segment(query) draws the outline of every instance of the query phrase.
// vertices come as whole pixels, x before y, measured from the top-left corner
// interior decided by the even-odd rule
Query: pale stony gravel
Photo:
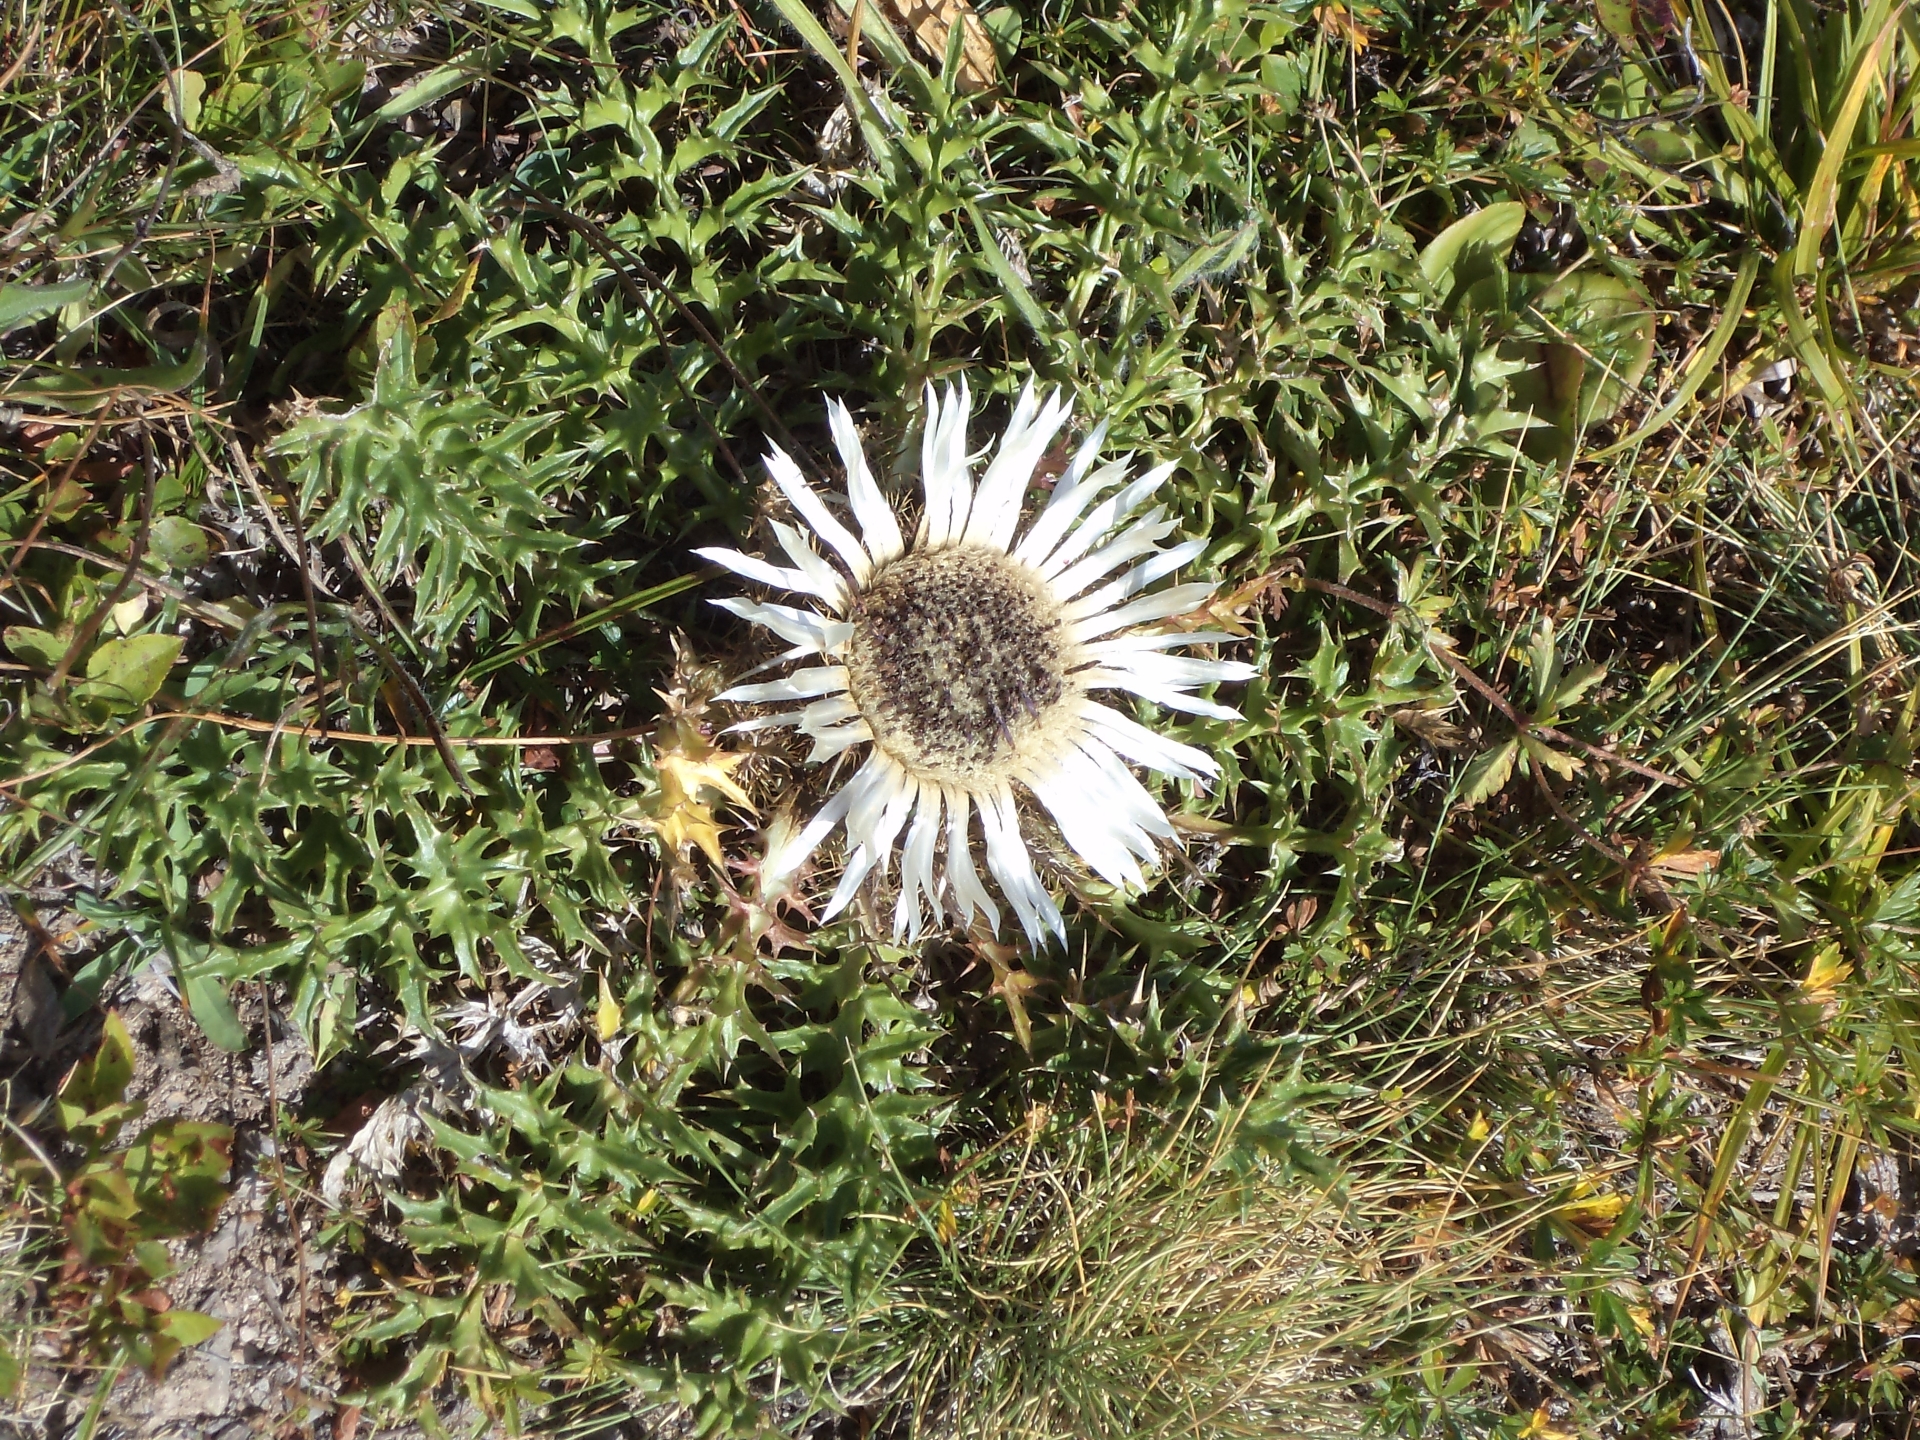
[[[209,1314],[225,1323],[211,1339],[181,1355],[159,1383],[139,1372],[121,1376],[101,1411],[93,1440],[238,1440],[254,1436],[341,1440],[428,1440],[418,1424],[382,1429],[363,1419],[351,1425],[336,1402],[341,1380],[332,1368],[334,1297],[341,1286],[365,1284],[357,1259],[323,1251],[316,1242],[325,1220],[316,1176],[288,1170],[285,1190],[267,1147],[273,1108],[297,1112],[315,1078],[306,1043],[284,1018],[284,997],[275,997],[271,1066],[264,1042],[260,989],[240,986],[233,999],[253,1045],[245,1055],[230,1055],[208,1041],[161,976],[151,971],[120,984],[105,1000],[120,1013],[135,1047],[137,1069],[127,1097],[146,1104],[145,1121],[175,1117],[229,1124],[235,1129],[233,1188],[209,1233],[169,1243],[177,1271],[163,1286],[177,1305]],[[66,1019],[59,1001],[65,979],[34,956],[27,932],[7,906],[0,906],[0,1079],[12,1113],[23,1113],[98,1043],[100,1013]],[[99,1377],[61,1372],[50,1335],[42,1335],[20,1396],[0,1403],[0,1440],[78,1440]],[[667,1440],[688,1433],[671,1421],[623,1419],[616,1400],[602,1429],[569,1428],[567,1434],[617,1440]],[[468,1437],[488,1433],[462,1393],[443,1396],[441,1420],[449,1433]],[[75,930],[78,920],[51,889],[34,894],[40,922],[58,941]],[[0,1285],[0,1330],[14,1335],[25,1297]],[[0,1225],[0,1270],[25,1237],[20,1227]],[[298,1241],[288,1221],[287,1196],[299,1218]],[[525,1433],[542,1434],[536,1419]]]
[[[236,1130],[233,1188],[210,1233],[169,1244],[178,1271],[163,1286],[178,1306],[202,1311],[226,1322],[210,1340],[182,1355],[159,1383],[138,1372],[121,1377],[102,1409],[96,1440],[235,1440],[310,1418],[297,1432],[331,1440],[334,1380],[323,1359],[330,1346],[325,1299],[338,1283],[332,1258],[308,1248],[319,1217],[303,1213],[301,1244],[296,1244],[276,1182],[260,1165],[272,1105],[296,1107],[314,1074],[303,1040],[277,1017],[270,1069],[264,1044],[245,1055],[230,1056],[207,1041],[160,977],[150,972],[119,987],[110,998],[136,1046],[138,1066],[128,1097],[146,1103],[144,1122],[172,1117],[227,1123]],[[25,929],[9,909],[0,908],[0,1075],[10,1083],[10,1110],[22,1114],[98,1041],[98,1014],[66,1019],[59,1002],[65,979],[35,953]],[[96,1377],[60,1373],[49,1335],[40,1335],[22,1394],[10,1405],[0,1402],[0,1440],[66,1440],[78,1430],[95,1395]],[[57,940],[73,930],[76,918],[50,893],[37,897],[40,921]],[[262,1005],[256,992],[239,995],[239,1010],[258,1043]],[[307,1327],[301,1326],[303,1250]]]

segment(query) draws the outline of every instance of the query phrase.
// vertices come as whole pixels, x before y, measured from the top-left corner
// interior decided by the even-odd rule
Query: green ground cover
[[[935,52],[880,0],[861,3],[858,76],[837,0],[674,4],[499,0],[435,7],[17,2],[0,53],[0,527],[4,548],[0,854],[23,907],[59,866],[87,928],[62,946],[74,1017],[159,957],[212,1041],[243,1051],[259,998],[305,1039],[319,1076],[279,1134],[287,1181],[361,1282],[315,1302],[323,1358],[372,1414],[477,1411],[534,1432],[578,1434],[644,1412],[708,1433],[852,1435],[1908,1435],[1915,1390],[1920,834],[1915,825],[1914,461],[1920,18],[1906,3],[998,4]],[[957,935],[905,950],[859,914],[820,927],[754,900],[761,827],[826,793],[786,740],[718,733],[735,714],[707,699],[765,654],[706,598],[732,592],[690,550],[757,540],[780,507],[756,460],[774,437],[830,469],[824,397],[851,405],[886,490],[914,493],[923,382],[967,376],[996,428],[1030,372],[1111,425],[1112,448],[1176,463],[1181,535],[1211,538],[1212,616],[1259,666],[1236,721],[1162,722],[1227,767],[1215,788],[1161,787],[1188,840],[1146,894],[1119,895],[1056,856],[1071,940],[1041,953]],[[61,1235],[107,1203],[49,1180],[62,1155],[117,1175],[96,1060],[81,1102],[10,1104],[12,1181],[13,1289],[45,1298]],[[75,1339],[76,1366],[176,1325],[134,1305]],[[391,1102],[348,1148],[343,1105]],[[101,1275],[147,1262],[94,1233]]]

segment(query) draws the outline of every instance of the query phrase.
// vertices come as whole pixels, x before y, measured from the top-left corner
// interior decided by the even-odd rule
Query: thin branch
[[[367,627],[353,620],[349,609],[348,619],[401,687],[418,720],[429,733],[441,759],[463,792],[471,797],[476,793],[464,772],[425,689],[399,661],[390,648]],[[415,654],[426,658],[426,652],[391,607],[362,558],[350,534],[342,532],[337,541],[369,600],[374,604],[392,632],[402,637]],[[261,451],[261,465],[288,501],[290,517],[298,527],[296,495],[269,452]],[[301,554],[307,553],[304,528],[299,529]],[[321,732],[325,733],[324,707],[321,716]],[[317,632],[317,611],[312,618]],[[316,682],[321,673],[316,667]]]
[[[1692,788],[1688,780],[1620,755],[1611,749],[1537,722],[1517,709],[1501,692],[1479,676],[1432,633],[1422,622],[1423,642],[1429,654],[1449,668],[1455,675],[1496,709],[1519,733],[1540,736],[1656,782],[1682,790]],[[1309,588],[1341,598],[1388,618],[1415,613],[1403,603],[1383,601],[1336,583],[1303,576],[1285,576],[1278,583],[1293,588]]]
[[[440,742],[429,736],[390,735],[276,721],[212,711],[180,710],[156,712],[133,722],[63,758],[61,762],[38,771],[0,781],[0,793],[7,793],[18,802],[15,790],[68,769],[136,731],[164,722],[197,722],[255,733],[321,738],[333,743],[372,744],[400,748],[439,748]],[[444,736],[445,745],[456,748],[488,748],[589,747],[649,735],[658,727],[650,724],[584,735],[474,736]]]
[[[459,761],[424,689],[401,664],[390,648],[367,628],[356,625],[363,639],[375,652],[377,657],[400,686],[417,718],[430,735],[430,742],[461,789],[470,797],[476,794]]]
[[[281,497],[287,506],[289,519],[294,528],[294,539],[290,541],[274,514],[271,502],[255,475],[244,447],[237,437],[229,436],[229,449],[246,483],[261,507],[268,527],[294,564],[300,576],[308,623],[310,654],[316,688],[320,692],[319,719],[324,736],[327,708],[324,696],[325,664],[322,650],[315,587],[326,588],[324,578],[317,574],[316,559],[308,543],[295,495],[282,490]],[[279,485],[279,477],[270,473],[270,477]]]
[[[1603,840],[1568,811],[1552,789],[1544,769],[1532,754],[1522,751],[1530,774],[1554,816],[1579,840],[1621,870],[1625,881],[1631,891],[1648,896],[1661,911],[1670,913],[1685,908],[1648,868],[1642,850],[1629,855]]]

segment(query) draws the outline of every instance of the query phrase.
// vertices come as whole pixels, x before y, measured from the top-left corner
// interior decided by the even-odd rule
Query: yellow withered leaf
[[[675,854],[684,854],[696,844],[719,869],[724,863],[719,841],[719,827],[711,806],[723,799],[752,812],[751,799],[732,776],[732,771],[747,758],[745,754],[719,751],[689,723],[677,721],[665,741],[656,750],[654,762],[660,790],[651,800],[652,826]]]
[[[1624,1211],[1629,1203],[1629,1196],[1618,1193],[1597,1195],[1573,1201],[1561,1207],[1555,1212],[1558,1217],[1584,1229],[1604,1232],[1609,1229]]]
[[[1720,851],[1692,848],[1692,831],[1688,828],[1676,832],[1667,839],[1649,862],[1652,869],[1667,876],[1696,877],[1705,874],[1716,865],[1720,857]]]
[[[1810,998],[1824,1000],[1830,997],[1840,984],[1849,978],[1852,972],[1850,963],[1843,959],[1839,944],[1829,944],[1822,947],[1812,959],[1807,975],[1801,983],[1802,992]]]
[[[595,1014],[595,1028],[597,1038],[604,1043],[615,1036],[621,1027],[622,1017],[621,1009],[614,997],[606,977],[603,973],[599,978],[599,991]]]
[[[1365,50],[1372,39],[1370,30],[1355,14],[1337,0],[1318,7],[1314,13],[1324,33],[1336,40],[1344,39],[1349,43],[1356,54]],[[1371,18],[1380,12],[1368,8],[1365,13]]]
[[[1651,861],[1650,868],[1665,875],[1693,877],[1703,875],[1716,865],[1721,853],[1716,850],[1686,850],[1667,855],[1657,856]]]
[[[1576,1440],[1573,1433],[1554,1424],[1545,1406],[1540,1406],[1529,1417],[1525,1426],[1518,1432],[1519,1440]]]
[[[1170,624],[1185,630],[1217,629],[1238,637],[1252,636],[1249,620],[1267,603],[1267,597],[1283,577],[1277,569],[1257,576],[1224,595],[1217,595],[1188,616],[1174,617]]]
[[[661,778],[663,790],[677,791],[677,797],[697,798],[707,790],[751,810],[751,799],[731,776],[731,771],[747,757],[743,754],[713,751],[703,758],[679,753],[664,754],[656,758],[656,769]]]

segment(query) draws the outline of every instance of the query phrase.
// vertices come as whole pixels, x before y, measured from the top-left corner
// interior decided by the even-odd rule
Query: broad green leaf
[[[1532,690],[1537,704],[1545,705],[1557,689],[1560,672],[1558,653],[1555,641],[1555,628],[1551,614],[1541,617],[1527,650]]]
[[[133,1075],[135,1059],[131,1040],[118,1011],[108,1011],[99,1046],[92,1056],[75,1067],[59,1091],[58,1110],[63,1127],[70,1132],[96,1114],[121,1102]]]
[[[206,1034],[221,1048],[232,1053],[242,1053],[248,1049],[246,1030],[239,1020],[225,987],[219,980],[196,968],[180,974],[180,983],[189,1009]]]
[[[595,1013],[595,1029],[597,1038],[604,1043],[614,1037],[620,1031],[622,1020],[621,1009],[604,974],[599,976],[599,993]]]
[[[395,94],[376,110],[376,118],[387,121],[399,119],[441,98],[471,85],[481,77],[487,67],[477,65],[472,57],[462,56],[458,60],[441,64]]]
[[[149,1279],[155,1282],[165,1281],[174,1271],[175,1266],[171,1256],[164,1243],[157,1240],[148,1239],[135,1242],[130,1251]]]
[[[70,640],[45,630],[28,626],[10,626],[0,633],[0,638],[12,654],[22,661],[39,665],[50,671],[57,667],[69,647]]]
[[[1492,274],[1504,261],[1526,220],[1526,206],[1517,200],[1493,203],[1449,225],[1426,246],[1419,258],[1420,271],[1449,305],[1461,290]]]
[[[1555,429],[1554,440],[1566,447],[1587,427],[1614,416],[1645,375],[1654,352],[1655,317],[1651,306],[1629,286],[1612,275],[1584,272],[1550,284],[1526,304],[1531,317],[1554,338],[1541,341],[1508,341],[1499,347],[1500,353],[1513,359],[1530,358],[1534,363],[1510,381],[1511,403],[1548,421]]]
[[[1775,262],[1773,273],[1775,299],[1793,354],[1811,377],[1840,429],[1850,435],[1852,426],[1852,389],[1846,372],[1836,368],[1822,333],[1802,307],[1792,256],[1788,254]]]
[[[149,634],[108,641],[94,652],[86,666],[87,683],[78,689],[89,698],[100,700],[115,710],[131,710],[144,704],[161,688],[185,641],[178,635]]]
[[[247,1032],[238,1019],[224,984],[214,972],[210,947],[163,920],[146,933],[150,952],[168,964],[190,1011],[211,1040],[229,1052],[240,1053],[248,1048]],[[185,1122],[176,1122],[176,1133],[202,1143],[218,1135],[221,1127],[194,1127]]]
[[[206,78],[197,71],[177,67],[168,76],[169,100],[177,103],[177,117],[182,125],[190,130],[198,128],[207,86]]]
[[[176,364],[117,369],[90,367],[55,368],[48,373],[33,374],[13,384],[6,393],[10,400],[26,401],[85,412],[96,410],[114,400],[175,394],[191,386],[204,373],[209,355],[205,340],[196,340],[187,358]]]
[[[1596,14],[1602,26],[1612,38],[1631,54],[1637,49],[1637,41],[1633,0],[1594,0]]]
[[[1168,280],[1169,290],[1180,292],[1200,277],[1229,272],[1244,262],[1260,240],[1261,230],[1258,224],[1250,222],[1219,239],[1197,247],[1184,259]]]
[[[968,203],[967,210],[978,240],[980,254],[987,268],[998,281],[1012,308],[1036,339],[1045,342],[1050,339],[1055,326],[1006,256],[987,222],[975,205]]]
[[[162,516],[154,521],[150,529],[150,553],[169,568],[175,570],[189,570],[205,562],[210,552],[208,535],[202,528],[181,516]]]
[[[1654,414],[1646,418],[1634,432],[1602,450],[1589,452],[1588,459],[1597,461],[1633,448],[1665,427],[1685,409],[1706,379],[1718,371],[1720,360],[1745,316],[1746,305],[1758,273],[1760,257],[1757,251],[1749,250],[1742,255],[1734,282],[1726,297],[1721,315],[1707,343],[1696,352],[1670,399]]]
[[[201,1343],[215,1335],[223,1326],[224,1322],[201,1312],[173,1308],[156,1317],[153,1322],[154,1328],[180,1348],[185,1349]]]

